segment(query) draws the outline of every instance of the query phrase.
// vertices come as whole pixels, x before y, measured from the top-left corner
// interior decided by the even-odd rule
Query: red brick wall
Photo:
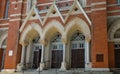
[[[0,0],[0,19],[3,18],[4,18],[6,5],[6,0]]]
[[[91,13],[92,27],[92,67],[95,68],[108,68],[109,67],[108,64],[108,47],[107,32],[107,16],[106,18],[107,14],[106,16],[107,11],[105,10],[100,10],[98,11],[94,11]],[[98,54],[103,54],[104,55],[103,60],[103,62],[97,62],[96,59],[96,55]],[[106,0],[92,0],[93,4],[95,2],[104,2],[102,1],[106,2]],[[93,5],[92,8],[93,8],[97,7]]]
[[[108,47],[107,32],[107,13],[106,15],[107,11],[105,10],[102,10],[98,11],[92,11],[90,16],[90,13],[89,16],[92,21],[92,27],[91,25],[92,29],[92,60],[93,68],[107,68],[109,67],[108,60]],[[20,61],[21,50],[21,46],[19,46],[19,41],[18,43],[19,37],[19,28],[21,24],[21,21],[8,21],[10,22],[8,36],[7,48],[6,52],[5,65],[5,69],[11,69],[16,68],[17,63],[21,62]],[[19,8],[15,9],[14,10],[15,6],[16,5],[11,5],[10,8],[10,14],[17,14],[24,13],[26,12],[26,8],[21,6],[27,6],[24,4],[18,4],[17,7]],[[104,56],[104,62],[96,62],[96,54],[103,54]],[[88,3],[91,4],[89,3],[102,2],[106,2],[106,0],[92,0]],[[9,50],[13,50],[13,56],[8,56],[8,54]],[[91,9],[96,8],[100,8],[100,6],[98,6],[92,5]],[[39,3],[45,3],[49,1],[45,0],[38,0],[41,2]],[[21,16],[17,17],[10,17],[10,20],[14,18],[14,19],[17,18],[21,18]],[[85,18],[83,16],[79,15],[79,17],[83,18],[85,21]],[[101,6],[104,7],[106,7],[106,5]],[[68,18],[70,19],[74,16],[70,17]],[[60,21],[62,20],[57,19]],[[48,21],[50,20],[49,18]],[[11,62],[8,62],[9,61]]]
[[[108,49],[109,55],[108,53],[109,59],[109,66],[110,68],[114,68],[115,67],[115,63],[114,59],[115,61],[114,50],[114,43],[112,42],[108,42]]]
[[[6,52],[5,63],[4,68],[7,69],[15,69],[17,64],[20,60],[21,47],[19,45],[19,30],[21,23],[22,25],[21,20],[15,20],[17,19],[21,19],[21,15],[20,16],[14,17],[15,16],[10,16],[9,23],[10,23],[9,28],[8,34],[7,47]],[[14,4],[11,3],[10,8],[9,14],[12,15],[10,14],[22,14],[23,3],[19,2],[16,4],[18,5]],[[8,56],[9,50],[13,50],[13,56],[9,56],[9,54]],[[11,0],[9,1],[13,2]],[[20,0],[16,0],[18,1]]]
[[[5,67],[4,65],[5,69],[15,69],[17,64],[17,58],[18,50],[17,50],[19,46],[18,44],[19,42],[18,43],[19,35],[19,28],[21,23],[18,21],[14,22],[16,21],[12,22],[11,23],[9,26],[8,36],[7,45],[6,55],[5,62]],[[13,50],[13,56],[9,56],[9,54],[8,56],[9,50]],[[9,63],[9,61],[10,61],[10,62]]]
[[[110,4],[116,4],[117,2],[116,1],[118,0],[107,0],[107,3]]]

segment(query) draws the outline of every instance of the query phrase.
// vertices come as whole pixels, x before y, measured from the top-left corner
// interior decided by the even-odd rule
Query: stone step
[[[18,72],[13,74],[113,74],[113,72],[77,72],[71,71],[61,72],[49,71],[45,71],[41,72]],[[119,72],[119,74],[120,74],[120,73]]]

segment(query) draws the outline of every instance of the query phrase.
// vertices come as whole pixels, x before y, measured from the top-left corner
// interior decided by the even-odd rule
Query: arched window
[[[7,39],[5,39],[2,44],[3,48],[5,45],[6,47]]]
[[[52,42],[52,49],[55,50],[63,50],[63,45],[61,41],[61,35],[59,33],[57,34],[56,35],[53,39]]]
[[[72,42],[72,49],[79,49],[80,47],[80,49],[84,48],[84,46],[85,36],[81,33],[78,31],[72,36],[71,40]]]
[[[4,18],[8,18],[8,13],[10,4],[10,0],[6,0],[6,5],[5,14]]]
[[[61,40],[61,36],[62,37],[60,33],[57,33],[53,38],[52,42],[51,40],[52,45],[51,56],[52,57],[51,60],[51,68],[60,68],[61,67],[61,63],[63,59],[63,45]]]
[[[115,32],[114,37],[115,38],[120,38],[120,29],[119,29]]]

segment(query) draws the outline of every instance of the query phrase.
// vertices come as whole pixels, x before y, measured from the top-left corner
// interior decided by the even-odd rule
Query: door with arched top
[[[56,34],[56,35],[51,42],[52,46],[52,50],[51,63],[51,68],[60,68],[61,66],[61,64],[63,56],[63,45],[61,41],[61,35],[60,34]]]
[[[84,52],[85,52],[84,48],[85,38],[82,33],[81,33],[78,31],[74,33],[71,39],[71,68],[84,68],[85,66],[85,59],[84,61],[85,57],[84,59],[85,55]]]
[[[114,35],[114,39],[115,41],[114,46],[115,50],[114,48],[115,60],[115,66],[116,68],[120,68],[120,29],[116,30],[116,31]]]
[[[114,47],[115,46],[114,52],[115,54],[115,66],[116,68],[120,68],[120,43],[115,43]]]
[[[42,48],[41,44],[39,43],[40,37],[39,36],[34,39],[33,40],[33,62],[32,67],[33,69],[37,69],[40,65],[41,60]]]
[[[7,38],[3,40],[2,44],[1,48],[2,47],[0,50],[0,69],[4,69],[4,65],[6,52],[6,46]]]

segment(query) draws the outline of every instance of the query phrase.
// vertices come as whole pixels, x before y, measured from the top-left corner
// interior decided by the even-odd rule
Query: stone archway
[[[37,69],[39,66],[41,61],[42,47],[40,43],[41,42],[39,42],[41,37],[42,31],[41,27],[37,24],[35,23],[33,23],[29,25],[22,31],[20,38],[20,44],[22,45],[22,49],[21,58],[20,64],[18,64],[18,70],[25,69],[23,68],[29,69],[31,68],[34,69],[32,68]]]
[[[52,67],[52,58],[51,60],[52,56],[52,44],[53,44],[55,43],[50,40],[54,40],[52,39],[56,36],[55,35],[59,33],[61,36],[61,44],[63,42],[62,39],[64,32],[64,27],[63,26],[59,21],[55,20],[52,20],[49,22],[48,23],[43,29],[43,34],[42,39],[46,41],[47,41],[46,48],[45,52],[47,52],[49,53],[47,57],[46,55],[47,59],[46,57],[45,60],[49,60],[49,62],[46,61],[48,67]],[[64,50],[63,52],[60,54],[63,54]],[[61,58],[62,60],[64,59],[62,58]],[[58,41],[58,43],[59,43],[59,42]],[[48,53],[46,53],[46,54],[47,54]],[[62,62],[61,61],[61,63],[62,63]],[[60,65],[61,65],[61,64],[60,63]]]
[[[6,52],[7,37],[9,35],[7,33],[9,32],[6,32],[1,36],[0,41],[0,69],[4,69],[4,64]]]
[[[110,52],[113,52],[114,56],[114,60],[115,58],[114,62],[115,68],[120,68],[120,58],[119,60],[120,52],[120,19],[116,19],[112,24],[109,29],[108,32],[108,34],[109,40],[113,42],[114,46],[114,50]]]
[[[61,66],[61,65],[63,58],[63,44],[61,38],[61,34],[60,33],[56,33],[52,39],[50,43],[52,43],[49,45],[51,45],[50,49],[51,47],[51,68],[60,68]]]
[[[70,41],[72,36],[76,30],[77,31],[78,31],[83,34],[84,37],[85,35],[85,44],[84,42],[85,48],[84,46],[85,50],[85,54],[84,52],[85,56],[83,56],[85,60],[84,59],[85,63],[84,61],[85,65],[84,63],[85,69],[87,68],[91,68],[90,55],[89,56],[90,52],[90,46],[89,48],[91,37],[91,33],[90,29],[88,25],[85,21],[81,19],[76,17],[77,18],[73,18],[70,22],[67,23],[65,30],[65,34],[67,38],[68,47],[66,48],[71,49],[70,45],[71,47],[71,41]],[[69,62],[69,68],[71,65],[70,66],[71,62],[70,60],[71,60],[70,56],[71,56],[71,51],[70,50],[65,52],[69,52],[65,54],[69,54],[69,56],[67,56],[69,59],[67,59],[67,62]]]

